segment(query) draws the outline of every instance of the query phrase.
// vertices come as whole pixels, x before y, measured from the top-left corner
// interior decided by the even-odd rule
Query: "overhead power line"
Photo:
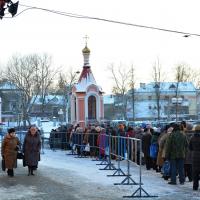
[[[149,26],[137,24],[126,22],[114,20],[104,18],[94,17],[83,15],[72,13],[65,12],[61,11],[53,10],[39,7],[31,6],[20,4],[19,5],[27,8],[21,11],[21,12],[14,16],[16,17],[20,15],[24,12],[29,10],[34,9],[40,10],[53,13],[56,14],[65,16],[75,18],[88,19],[93,20],[102,21],[110,23],[120,24],[123,25],[132,26],[136,27],[149,29],[161,31],[168,32],[172,33],[181,34],[185,37],[194,36],[200,36],[200,34],[187,32],[175,30],[162,28],[151,26]]]

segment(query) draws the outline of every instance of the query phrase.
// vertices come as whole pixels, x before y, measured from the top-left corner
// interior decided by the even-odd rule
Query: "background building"
[[[0,88],[1,106],[1,121],[3,122],[7,122],[7,123],[19,121],[19,119],[21,116],[21,95],[21,91],[13,84],[6,80],[3,80],[0,84]]]
[[[60,117],[59,114],[60,109],[63,109],[64,101],[63,96],[61,95],[47,95],[43,101],[42,97],[39,94],[36,98],[34,97],[33,96],[34,102],[30,102],[33,103],[32,108],[30,114],[31,117],[39,117],[41,118],[46,117],[50,119],[52,119],[53,117],[60,118],[58,117],[63,118],[61,115]]]
[[[175,120],[177,115],[178,120],[187,119],[197,119],[197,95],[196,90],[192,82],[181,82],[177,84],[176,82],[162,82],[158,84],[154,83],[147,83],[149,84],[142,83],[139,88],[135,92],[135,120],[158,120],[158,107],[159,105],[160,120]],[[132,102],[130,100],[127,107],[127,118],[131,119],[133,115],[132,110]]]

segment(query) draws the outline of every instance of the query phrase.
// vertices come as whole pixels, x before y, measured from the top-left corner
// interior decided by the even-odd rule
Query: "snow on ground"
[[[23,198],[28,200],[29,199],[31,198],[29,197],[34,197],[38,195],[38,194],[35,190],[36,188],[34,186],[26,187],[22,185],[14,185],[16,186],[5,187],[1,187],[0,190],[0,199],[3,200],[14,200]]]
[[[38,170],[36,172],[36,176],[27,177],[27,168],[23,168],[20,160],[18,163],[18,167],[15,171],[15,178],[8,178],[5,172],[0,171],[0,200],[33,200],[53,200],[57,199],[62,200],[76,200],[80,199],[87,200],[117,200],[124,199],[121,197],[131,195],[138,189],[139,185],[114,185],[114,183],[121,183],[125,177],[106,177],[112,174],[116,171],[110,170],[98,170],[106,166],[96,166],[100,162],[91,161],[93,158],[77,158],[73,155],[68,155],[70,151],[63,151],[59,150],[53,151],[49,149],[44,149],[44,154],[41,154],[41,159]],[[141,198],[144,199],[173,200],[200,200],[200,190],[193,192],[192,187],[192,183],[186,182],[184,186],[179,184],[175,186],[169,184],[161,178],[161,174],[152,170],[147,172],[142,165],[142,188],[150,195],[157,195],[157,198],[149,197],[151,198]],[[131,166],[131,177],[135,182],[139,182],[139,167],[132,163]],[[126,173],[126,161],[121,161],[121,169]],[[117,166],[116,161],[113,161],[116,168]],[[143,196],[145,195],[141,190]]]
[[[83,178],[88,183],[100,184],[104,186],[111,187],[113,188],[113,183],[121,183],[125,177],[106,177],[114,173],[116,171],[104,170],[99,170],[99,168],[103,168],[106,166],[98,166],[95,164],[100,162],[95,162],[90,158],[75,158],[75,156],[67,155],[67,152],[58,150],[57,151],[45,150],[45,152],[42,156],[42,160],[39,164],[43,166],[48,166],[57,169],[66,169],[71,171],[78,176]],[[192,182],[186,182],[185,185],[168,185],[166,181],[161,178],[161,174],[154,171],[148,171],[142,168],[142,183],[143,183],[142,187],[145,191],[151,195],[155,195],[163,199],[172,199],[172,196],[176,196],[185,199],[189,199],[200,200],[200,195],[199,191],[193,193],[192,186]],[[136,185],[128,186],[122,185],[124,186],[114,186],[115,192],[119,193],[123,196],[131,195],[140,186]],[[131,172],[132,178],[135,182],[139,183],[139,167],[132,163],[131,166]],[[122,170],[126,173],[127,167],[126,161],[122,161],[121,166]],[[113,162],[117,168],[117,164],[115,160]],[[62,174],[61,179],[63,180]]]
[[[43,177],[46,177],[49,184],[55,184],[55,182],[59,184],[65,185],[69,180],[66,180],[66,174],[69,175],[71,189],[79,186],[79,192],[76,199],[80,199],[81,195],[85,195],[86,199],[98,200],[103,198],[108,200],[113,199],[117,200],[122,198],[122,196],[132,195],[138,188],[138,185],[132,185],[126,186],[114,185],[114,183],[121,183],[125,177],[106,177],[116,172],[109,170],[98,170],[106,166],[97,166],[96,164],[101,162],[95,162],[90,158],[75,158],[75,156],[67,155],[69,152],[59,150],[53,151],[46,148],[41,156],[41,160],[39,164],[38,179],[41,183]],[[152,170],[148,172],[142,165],[142,188],[150,195],[158,195],[156,199],[169,200],[200,200],[200,191],[193,192],[191,182],[187,182],[183,185],[169,185],[161,178],[161,174]],[[31,184],[29,185],[23,185],[27,178],[23,167],[19,167],[16,171],[20,173],[20,177],[14,178],[15,184],[9,180],[5,174],[0,172],[1,183],[0,186],[0,200],[15,199],[31,199],[29,198],[37,199],[38,194],[43,193],[42,187],[38,193],[38,188]],[[132,163],[131,164],[131,177],[135,182],[139,183],[139,167]],[[57,128],[57,123],[56,125],[51,121],[42,123],[42,130],[47,133],[51,131],[52,128]],[[121,169],[126,173],[127,172],[126,161],[121,161]],[[117,166],[116,161],[112,161],[116,168]],[[93,187],[93,194],[90,190],[90,187]],[[84,188],[81,188],[83,183],[89,186],[84,185]],[[92,197],[87,197],[90,192]],[[17,181],[23,179],[20,183]],[[156,198],[147,198],[151,200]],[[141,195],[145,195],[143,191]],[[99,188],[104,192],[103,194]],[[44,197],[39,199],[45,199]]]

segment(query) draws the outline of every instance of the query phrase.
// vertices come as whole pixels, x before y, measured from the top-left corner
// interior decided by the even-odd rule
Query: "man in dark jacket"
[[[142,150],[144,154],[144,158],[147,171],[148,169],[149,171],[152,167],[152,158],[150,156],[150,148],[152,136],[153,130],[150,125],[147,125],[147,126],[144,131],[145,131],[143,136],[142,139]]]
[[[192,162],[193,178],[193,190],[198,190],[199,185],[200,173],[200,125],[197,125],[195,128],[195,132],[191,139],[189,143],[189,148],[192,152]]]
[[[178,170],[180,184],[184,184],[185,180],[184,171],[184,161],[188,144],[187,139],[184,133],[182,132],[179,124],[173,124],[173,130],[169,137],[168,137],[166,145],[166,159],[168,159],[170,160],[171,172],[171,181],[168,183],[175,185],[176,183],[176,174]]]

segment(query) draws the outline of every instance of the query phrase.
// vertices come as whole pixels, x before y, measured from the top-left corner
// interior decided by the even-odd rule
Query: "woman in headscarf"
[[[14,175],[13,167],[14,168],[18,167],[17,166],[17,152],[19,149],[20,142],[18,138],[17,138],[15,134],[15,130],[14,128],[10,128],[9,130],[8,128],[8,132],[4,139],[2,143],[1,151],[2,157],[5,161],[5,167],[7,170],[7,172],[8,176],[13,177]]]
[[[33,170],[36,170],[38,166],[38,161],[40,160],[40,156],[41,142],[40,136],[38,132],[37,127],[31,125],[25,137],[23,145],[23,149],[25,162],[25,165],[28,166],[28,176],[30,175],[34,175],[33,172]]]

